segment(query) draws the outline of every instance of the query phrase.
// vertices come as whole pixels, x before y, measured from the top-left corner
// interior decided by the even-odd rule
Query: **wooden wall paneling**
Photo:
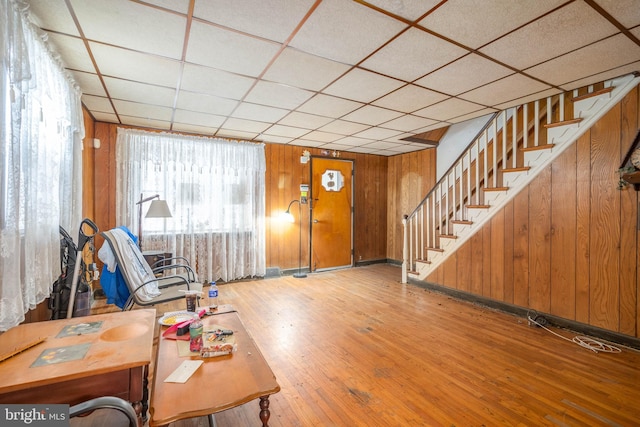
[[[457,258],[457,262],[456,269],[457,267],[456,288],[459,290],[469,292],[471,285],[471,276],[472,272],[471,267],[472,263],[471,250],[471,241],[467,240],[456,252]]]
[[[452,254],[444,261],[443,266],[443,280],[442,284],[445,286],[453,289],[457,289],[457,252]]]
[[[551,165],[551,234],[550,239],[551,261],[550,309],[550,313],[567,319],[575,320],[576,243],[575,239],[576,231],[576,145],[574,144],[565,150]]]
[[[484,224],[482,228],[482,243],[483,259],[482,282],[481,287],[483,296],[487,297],[491,297],[491,290],[492,268],[491,259],[492,255],[491,240],[492,223],[489,221]]]
[[[482,295],[482,287],[484,270],[483,255],[483,232],[478,232],[473,234],[469,240],[471,248],[471,263],[470,267],[471,273],[469,289],[473,294]]]
[[[94,221],[100,230],[105,231],[116,227],[115,213],[116,205],[116,159],[115,154],[117,126],[105,123],[95,122],[95,138],[101,139],[101,147],[94,154],[94,200],[95,216]],[[95,240],[96,248],[101,248],[103,241],[102,237],[98,235]]]
[[[548,313],[550,308],[550,213],[551,168],[550,166],[543,169],[535,179],[529,185],[530,209],[529,260],[529,299],[530,307],[536,310]]]
[[[591,283],[590,290],[590,324],[618,332],[620,311],[619,303],[620,223],[620,198],[617,187],[620,146],[620,105],[618,104],[591,128],[591,192],[592,196],[591,205],[590,274]]]
[[[85,134],[83,140],[82,167],[82,182],[83,186],[82,197],[82,215],[93,220],[95,213],[94,198],[95,184],[94,176],[95,166],[95,153],[97,149],[94,146],[93,139],[94,141],[95,125],[94,120],[84,107],[82,110]]]
[[[637,323],[637,303],[638,299],[637,288],[637,273],[638,265],[636,260],[638,251],[637,242],[638,203],[638,192],[629,186],[619,192],[621,207],[620,225],[621,229],[620,256],[620,332],[632,336],[638,336]],[[621,102],[621,147],[619,164],[621,163],[637,133],[638,127],[638,87],[627,95]]]
[[[520,306],[525,307],[529,307],[529,227],[530,223],[529,216],[529,187],[526,187],[512,200],[513,212],[513,303]]]
[[[504,249],[505,231],[505,223],[504,210],[502,209],[491,218],[491,255],[490,259],[491,265],[490,297],[500,301],[504,301],[504,275],[505,253]]]
[[[591,169],[591,132],[589,130],[575,142],[576,150],[576,232],[575,236],[576,260],[575,320],[585,324],[589,324],[590,312],[590,288],[591,284],[590,273],[591,253],[590,249],[591,219],[591,189],[590,185]]]
[[[391,259],[402,260],[402,242],[397,234],[398,222],[400,223],[400,228],[402,231],[402,217],[410,212],[400,212],[397,207],[397,204],[399,196],[397,183],[400,175],[400,171],[398,165],[402,156],[393,156],[388,160],[387,189],[387,194],[388,200],[387,209],[387,219],[388,223],[387,232],[387,258]],[[400,249],[396,248],[399,244]]]
[[[504,294],[503,301],[513,305],[514,297],[514,238],[514,210],[513,203],[512,202],[505,204],[504,211],[504,254],[503,258],[504,270]]]

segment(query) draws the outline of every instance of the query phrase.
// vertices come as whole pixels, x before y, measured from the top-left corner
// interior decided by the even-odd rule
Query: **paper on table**
[[[203,362],[202,360],[184,360],[181,365],[164,380],[164,382],[185,383],[193,374],[199,367]]]

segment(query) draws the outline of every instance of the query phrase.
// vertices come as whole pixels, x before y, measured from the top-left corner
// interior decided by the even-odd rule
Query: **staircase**
[[[407,283],[408,278],[423,280],[452,254],[526,186],[548,165],[592,126],[630,91],[640,83],[640,77],[630,74],[601,83],[510,108],[496,114],[412,213],[403,219],[404,234],[403,249],[402,283]]]

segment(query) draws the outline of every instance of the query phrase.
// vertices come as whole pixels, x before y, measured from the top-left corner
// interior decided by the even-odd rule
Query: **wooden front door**
[[[330,158],[312,158],[311,167],[311,271],[351,266],[353,265],[353,162],[349,160],[341,160]]]

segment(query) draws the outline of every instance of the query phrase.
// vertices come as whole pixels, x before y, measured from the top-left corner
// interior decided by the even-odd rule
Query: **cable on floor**
[[[592,351],[596,353],[602,352],[611,353],[621,353],[621,349],[612,345],[604,343],[589,337],[583,336],[576,336],[572,339],[563,336],[551,330],[528,315],[528,321],[542,328],[556,336],[567,341],[572,342],[582,347]]]

